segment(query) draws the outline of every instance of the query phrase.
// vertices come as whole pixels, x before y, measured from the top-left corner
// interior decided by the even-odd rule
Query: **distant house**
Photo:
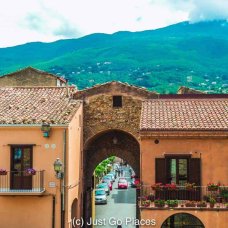
[[[4,75],[0,77],[0,85],[1,87],[10,86],[10,87],[15,86],[65,86],[67,81],[63,78],[50,73],[39,70],[31,67],[28,67],[21,70],[8,74]]]
[[[183,86],[182,86],[178,89],[177,94],[205,94],[206,92],[190,88]]]

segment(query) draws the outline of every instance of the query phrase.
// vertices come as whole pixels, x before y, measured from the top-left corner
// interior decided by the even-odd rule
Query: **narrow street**
[[[104,219],[106,223],[105,225],[98,225],[94,227],[116,227],[118,226],[117,222],[121,223],[122,227],[136,227],[131,224],[130,223],[126,224],[126,218],[131,219],[132,220],[136,218],[136,189],[131,187],[130,181],[131,181],[130,175],[129,172],[129,168],[125,167],[123,173],[123,177],[125,177],[129,183],[128,184],[128,189],[118,189],[118,178],[119,180],[118,176],[113,184],[113,189],[108,197],[108,203],[105,205],[96,205],[96,219]]]

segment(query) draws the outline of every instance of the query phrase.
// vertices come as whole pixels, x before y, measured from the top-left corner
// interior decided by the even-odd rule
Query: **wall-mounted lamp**
[[[56,176],[58,179],[62,179],[63,177],[62,167],[63,165],[60,159],[58,158],[57,158],[54,163],[53,166],[54,164],[54,171],[56,172]]]
[[[118,140],[115,136],[113,139],[113,144],[115,144],[115,146],[118,142]]]
[[[50,124],[42,124],[41,129],[43,132],[43,136],[45,137],[49,137],[50,135],[50,133],[51,129]]]

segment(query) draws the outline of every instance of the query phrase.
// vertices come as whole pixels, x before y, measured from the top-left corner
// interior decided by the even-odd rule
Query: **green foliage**
[[[75,84],[81,89],[109,81],[116,80],[129,83],[134,85],[146,87],[150,90],[155,90],[161,93],[175,93],[179,86],[183,85],[197,89],[215,92],[227,92],[228,76],[228,70],[227,66],[228,58],[228,25],[226,21],[217,21],[192,24],[185,22],[159,29],[150,31],[136,32],[119,32],[111,35],[101,34],[94,34],[78,39],[61,40],[51,43],[44,43],[36,42],[9,48],[0,48],[0,74],[9,73],[28,66],[32,66],[58,75],[62,75],[67,77],[71,83]]]

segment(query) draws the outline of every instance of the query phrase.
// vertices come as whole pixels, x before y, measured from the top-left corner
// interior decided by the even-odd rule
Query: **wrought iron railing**
[[[44,191],[44,170],[40,170],[42,171],[37,171],[30,173],[27,171],[9,171],[1,172],[0,175],[0,193],[28,193],[40,193]]]
[[[141,207],[151,207],[168,208],[172,207],[195,208],[219,208],[228,209],[228,186],[221,186],[216,189],[211,190],[206,186],[195,186],[191,188],[187,188],[184,186],[176,186],[175,189],[165,188],[156,188],[150,186],[142,185],[144,186],[139,186],[140,190],[139,205]]]

